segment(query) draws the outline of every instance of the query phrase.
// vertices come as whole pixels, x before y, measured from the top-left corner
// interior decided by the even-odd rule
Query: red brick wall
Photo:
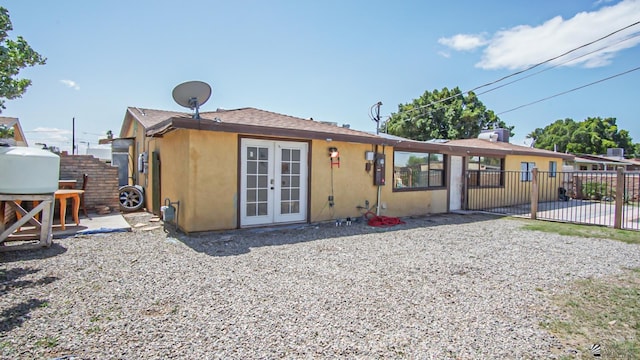
[[[81,189],[82,187],[83,173],[89,175],[85,192],[86,209],[90,212],[94,212],[97,206],[108,206],[111,211],[119,211],[118,187],[118,169],[90,155],[60,155],[60,179],[73,179],[77,180],[76,188]]]

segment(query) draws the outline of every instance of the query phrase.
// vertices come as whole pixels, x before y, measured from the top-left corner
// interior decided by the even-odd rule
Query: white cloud
[[[486,46],[479,61],[476,66],[483,69],[521,69],[549,59],[602,37],[636,22],[640,19],[640,0],[625,0],[615,5],[604,7],[596,11],[579,13],[567,20],[559,16],[550,19],[538,26],[522,25],[499,31],[481,46]],[[638,30],[636,26],[570,54],[555,61],[555,64],[570,66],[599,67],[608,65],[619,51],[636,46],[640,43],[640,37],[631,38],[628,36]],[[468,50],[452,39],[463,39],[470,35],[456,35],[443,42],[443,38],[437,41],[456,50]]]
[[[78,90],[80,89],[79,85],[74,81],[72,80],[62,79],[64,80],[60,80],[60,82],[70,88],[72,88],[76,90]]]
[[[462,51],[469,51],[483,46],[487,44],[487,40],[485,39],[483,35],[465,34],[458,34],[448,38],[442,38],[438,39],[438,43],[439,43],[455,50]]]
[[[29,144],[33,146],[37,143],[47,144],[49,146],[56,146],[60,147],[67,143],[71,144],[72,131],[55,128],[38,127],[32,130],[24,131],[27,133],[27,137]]]
[[[437,54],[442,57],[446,58],[450,58],[451,56],[452,55],[448,52],[444,51],[438,51],[438,53]]]

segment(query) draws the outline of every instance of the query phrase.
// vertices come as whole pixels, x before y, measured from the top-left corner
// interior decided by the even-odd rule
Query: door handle
[[[270,187],[271,190],[274,190],[274,187]]]

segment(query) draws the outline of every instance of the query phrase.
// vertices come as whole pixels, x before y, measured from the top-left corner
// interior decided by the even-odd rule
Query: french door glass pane
[[[255,147],[248,147],[247,150],[247,159],[250,160],[256,160],[257,158],[257,148]]]
[[[261,174],[268,174],[268,162],[264,161],[260,161],[258,164],[258,173]]]
[[[256,201],[256,190],[252,189],[248,189],[246,192],[247,198],[247,202],[251,202],[251,203]]]
[[[257,163],[254,161],[248,161],[247,164],[247,174],[249,175],[253,175],[257,173]]]
[[[281,209],[280,213],[283,214],[289,214],[290,212],[290,203],[285,201],[282,201],[281,204]]]
[[[265,189],[259,189],[258,192],[258,201],[261,202],[266,202],[267,200],[267,190]]]
[[[246,179],[247,181],[247,188],[256,188],[257,184],[257,179],[255,176],[251,175],[247,175]]]

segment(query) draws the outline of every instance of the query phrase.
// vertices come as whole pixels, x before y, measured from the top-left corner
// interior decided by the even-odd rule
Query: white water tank
[[[59,156],[49,151],[35,148],[25,147],[8,147],[0,146],[0,193],[9,194],[33,194],[54,193],[58,188],[60,161]]]

